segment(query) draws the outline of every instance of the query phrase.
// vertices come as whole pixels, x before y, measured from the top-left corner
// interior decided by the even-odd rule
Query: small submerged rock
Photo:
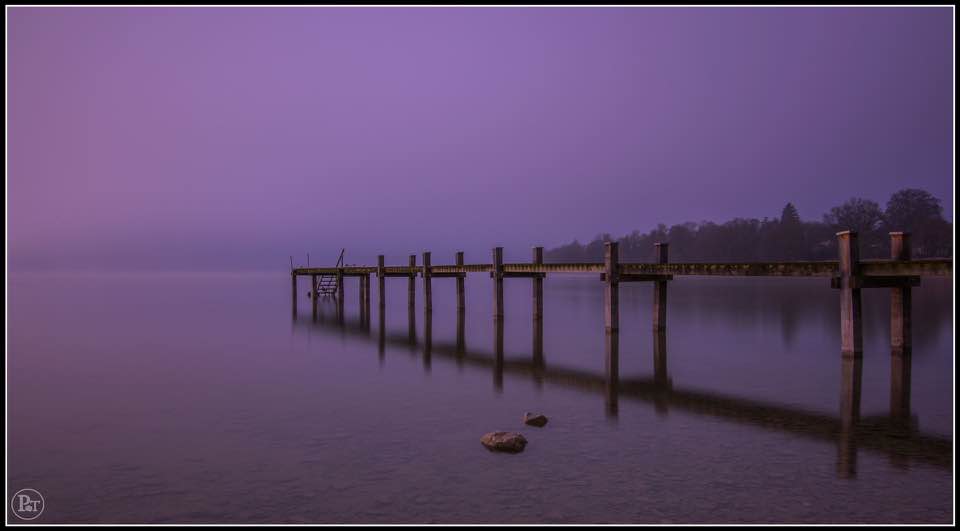
[[[538,427],[542,427],[546,425],[549,419],[544,415],[539,413],[534,413],[529,412],[525,413],[522,421],[527,425]]]
[[[486,434],[481,437],[481,442],[488,450],[493,451],[516,453],[524,451],[527,441],[522,434],[514,432],[505,432],[499,431],[497,432],[491,432]]]

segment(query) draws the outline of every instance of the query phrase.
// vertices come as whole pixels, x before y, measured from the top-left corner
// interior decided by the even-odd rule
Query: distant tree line
[[[837,258],[836,232],[848,229],[858,231],[862,258],[889,258],[889,231],[910,232],[913,258],[952,256],[952,224],[944,218],[940,200],[922,189],[903,189],[893,194],[882,209],[876,202],[860,198],[853,198],[833,208],[819,221],[802,221],[793,203],[786,203],[779,218],[736,218],[721,224],[708,221],[682,223],[668,227],[662,224],[646,233],[635,231],[616,240],[620,243],[621,259],[625,261],[650,262],[654,260],[654,243],[669,242],[669,261],[769,261],[792,260],[831,260]],[[604,242],[614,239],[608,234],[601,234],[585,245],[577,241],[545,251],[546,262],[602,262]]]

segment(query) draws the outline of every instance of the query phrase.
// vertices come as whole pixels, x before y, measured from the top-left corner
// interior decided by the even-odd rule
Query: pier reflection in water
[[[675,387],[669,373],[666,330],[658,329],[652,335],[652,378],[620,378],[620,332],[616,329],[604,333],[604,374],[547,364],[544,350],[542,311],[534,321],[531,353],[506,357],[504,349],[504,318],[493,317],[493,352],[468,347],[465,336],[465,312],[461,309],[456,312],[455,341],[438,343],[433,340],[433,311],[424,311],[423,340],[418,340],[415,307],[408,307],[407,335],[398,335],[387,330],[385,310],[380,308],[375,338],[367,318],[347,319],[335,303],[322,308],[314,321],[295,321],[298,326],[308,326],[326,333],[341,333],[378,343],[379,357],[383,360],[387,346],[405,347],[422,355],[424,369],[430,371],[433,356],[454,360],[458,365],[492,370],[494,392],[503,393],[505,373],[528,377],[539,386],[547,383],[604,395],[605,415],[616,420],[621,399],[651,403],[659,414],[666,415],[671,408],[836,443],[837,449],[837,476],[852,479],[857,473],[857,457],[860,450],[883,453],[894,466],[905,467],[913,460],[942,468],[952,467],[952,440],[938,435],[921,433],[917,428],[918,422],[910,413],[910,376],[911,354],[910,349],[896,349],[891,356],[889,415],[862,418],[860,409],[862,385],[863,358],[855,356],[841,356],[838,371],[841,389],[838,415],[832,416],[790,406],[747,399],[711,392]]]

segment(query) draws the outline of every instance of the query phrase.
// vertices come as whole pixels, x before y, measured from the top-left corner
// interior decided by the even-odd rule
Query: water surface
[[[343,322],[329,300],[320,305],[314,321],[303,280],[296,319],[291,313],[289,276],[282,274],[17,274],[9,281],[8,432],[9,492],[31,487],[43,493],[47,507],[38,522],[496,522],[950,522],[952,517],[953,371],[950,280],[925,279],[914,295],[914,346],[909,371],[908,414],[893,414],[892,393],[904,404],[903,372],[890,363],[887,289],[864,293],[864,357],[860,368],[844,367],[840,358],[838,295],[824,279],[680,278],[669,285],[668,332],[659,345],[651,331],[652,287],[644,284],[622,285],[617,380],[609,377],[600,285],[595,276],[546,278],[542,353],[532,332],[530,280],[507,279],[503,351],[498,357],[492,309],[492,285],[485,274],[467,279],[467,309],[459,327],[452,279],[434,279],[434,312],[426,320],[419,283],[414,313],[407,312],[406,279],[388,279],[385,311],[381,317],[374,292],[371,319],[360,322],[356,280],[348,279]],[[489,453],[478,442],[483,432],[521,430],[530,442],[524,454],[508,455]],[[859,419],[850,427],[839,399],[852,369],[861,371]],[[521,425],[524,411],[543,411],[551,420],[542,430]]]

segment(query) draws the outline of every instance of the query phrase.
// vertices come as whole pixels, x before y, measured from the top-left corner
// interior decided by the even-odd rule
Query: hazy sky
[[[690,220],[775,216],[791,200],[805,219],[818,219],[831,207],[856,194],[884,204],[892,192],[903,187],[923,187],[943,199],[946,215],[952,218],[952,11],[948,8],[893,9],[415,8],[11,8],[8,12],[8,230],[10,268],[281,268],[311,252],[314,263],[332,260],[343,245],[351,262],[370,262],[379,250],[396,262],[410,252],[432,250],[437,264],[458,248],[467,251],[467,261],[488,261],[491,246],[504,245],[507,259],[527,259],[530,246],[556,244]]]

